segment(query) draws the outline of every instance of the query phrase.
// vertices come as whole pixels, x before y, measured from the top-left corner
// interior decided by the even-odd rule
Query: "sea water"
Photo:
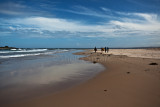
[[[0,103],[5,103],[14,102],[18,100],[21,100],[33,97],[47,94],[55,92],[69,88],[74,86],[87,80],[91,78],[104,69],[100,64],[94,64],[90,62],[79,60],[80,57],[85,57],[83,56],[77,55],[73,55],[73,53],[82,51],[83,50],[71,49],[13,49],[9,50],[0,50]]]

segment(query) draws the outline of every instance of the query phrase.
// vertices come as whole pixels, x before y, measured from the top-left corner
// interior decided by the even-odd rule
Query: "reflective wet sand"
[[[30,57],[24,58],[14,58],[11,60],[3,61],[0,65],[0,104],[2,105],[15,102],[21,100],[23,100],[35,97],[40,96],[46,95],[51,93],[61,91],[68,88],[72,87],[87,80],[91,78],[104,69],[100,64],[94,64],[86,61],[80,60],[78,59],[83,56],[81,56],[73,55],[72,53],[78,51],[70,51],[68,52],[62,53],[58,53],[53,55],[47,56]]]

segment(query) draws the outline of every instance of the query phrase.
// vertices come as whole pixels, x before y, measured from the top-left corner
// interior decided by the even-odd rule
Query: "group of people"
[[[105,54],[107,52],[108,53],[109,52],[109,48],[107,47],[103,48],[101,48],[101,52],[105,51]],[[97,49],[96,46],[94,49],[94,50],[96,54]]]

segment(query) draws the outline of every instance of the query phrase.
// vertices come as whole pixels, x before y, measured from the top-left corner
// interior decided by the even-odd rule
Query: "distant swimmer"
[[[96,46],[94,49],[94,50],[96,54],[97,49]]]

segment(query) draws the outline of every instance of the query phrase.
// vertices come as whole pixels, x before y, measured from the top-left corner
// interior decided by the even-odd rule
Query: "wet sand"
[[[51,94],[48,96],[36,98],[21,102],[16,103],[8,106],[9,107],[160,107],[160,59],[153,57],[158,55],[153,55],[155,51],[156,54],[160,50],[152,50],[152,57],[148,58],[138,56],[127,56],[127,51],[122,51],[126,55],[118,54],[114,55],[114,51],[119,52],[123,50],[110,50],[109,54],[99,52],[95,53],[91,50],[88,50],[84,52],[76,53],[78,55],[84,55],[88,56],[80,59],[90,61],[94,63],[99,63],[103,65],[106,69],[102,72],[93,78],[84,83],[69,89],[56,93]],[[143,53],[147,54],[148,51],[142,49]],[[129,50],[136,53],[136,49],[135,51]]]
[[[25,57],[20,58],[2,59],[0,59],[5,61],[0,65],[0,107],[5,107],[6,105],[14,103],[19,102],[33,98],[36,98],[42,96],[50,95],[51,93],[55,93],[66,89],[86,81],[94,76],[104,69],[103,65],[98,64],[94,65],[94,64],[87,61],[79,60],[79,58],[84,56],[78,55],[74,55],[72,54],[76,52],[80,52],[83,50],[76,50],[72,51],[72,50],[67,52],[54,54],[50,56],[33,56],[26,58],[28,59],[27,61]]]

